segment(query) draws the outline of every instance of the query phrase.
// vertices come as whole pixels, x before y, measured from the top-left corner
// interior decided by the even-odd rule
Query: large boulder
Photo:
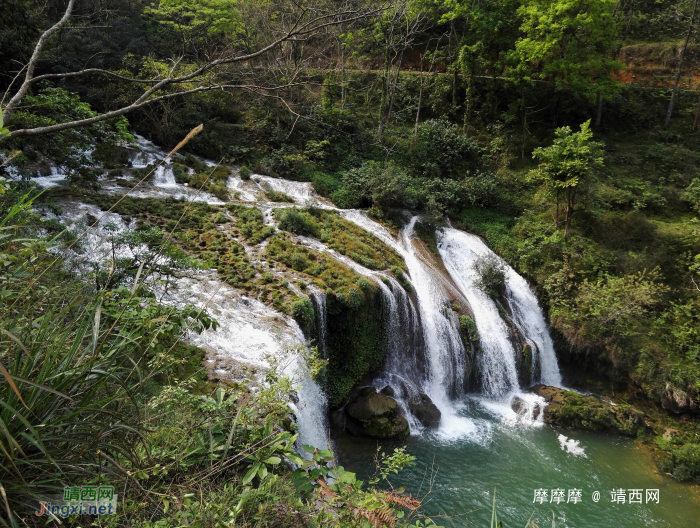
[[[428,396],[422,393],[421,393],[408,400],[408,407],[411,412],[421,423],[425,427],[436,427],[439,425],[441,417],[441,412]]]
[[[345,429],[355,436],[368,436],[373,438],[384,439],[393,438],[402,439],[409,435],[409,426],[406,418],[402,416],[397,401],[383,394],[377,393],[375,387],[364,387],[357,395],[345,408]]]
[[[540,395],[548,402],[548,406],[544,409],[544,420],[547,424],[564,426],[570,428],[597,431],[610,431],[630,436],[635,436],[639,430],[646,427],[643,413],[626,404],[615,404],[607,402],[593,396],[586,396],[560,388],[542,385],[536,385],[529,390]]]

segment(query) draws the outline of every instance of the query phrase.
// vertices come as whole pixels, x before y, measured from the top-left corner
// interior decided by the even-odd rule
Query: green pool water
[[[444,416],[439,430],[407,438],[403,443],[379,442],[384,452],[405,444],[409,453],[417,457],[417,464],[391,480],[395,486],[403,486],[420,498],[430,490],[430,475],[434,474],[431,491],[425,501],[425,512],[433,516],[450,516],[437,523],[446,526],[489,527],[494,488],[497,495],[497,509],[505,527],[524,527],[530,517],[541,528],[552,526],[553,513],[557,527],[580,528],[700,528],[700,487],[676,482],[658,471],[648,452],[636,441],[612,435],[569,431],[535,423],[521,423],[506,406],[474,398],[466,401],[450,416]],[[334,447],[340,463],[365,479],[374,472],[373,460],[378,441],[345,436],[336,440]],[[550,503],[551,489],[564,489],[567,501],[569,489],[581,489],[581,503]],[[642,504],[628,503],[630,489],[642,489]],[[611,490],[625,489],[625,504],[613,503]],[[547,502],[533,503],[535,491],[540,488],[548,490]],[[659,490],[659,503],[646,503],[646,490]],[[601,495],[598,503],[592,500],[595,491]]]

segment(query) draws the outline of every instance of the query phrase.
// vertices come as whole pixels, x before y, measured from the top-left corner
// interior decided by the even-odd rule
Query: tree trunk
[[[416,138],[417,134],[420,116],[421,107],[422,103],[423,89],[423,56],[421,56],[421,60],[420,67],[421,65],[420,77],[419,96],[417,105],[417,109],[415,122],[414,133],[414,138]]]
[[[400,56],[396,75],[393,83],[390,87],[389,100],[388,104],[386,121],[389,122],[393,108],[393,105],[397,86],[402,65],[404,50],[402,49]]]
[[[671,97],[666,117],[665,124],[666,129],[670,124],[671,118],[680,80],[681,77],[685,53],[687,48],[692,31],[698,0],[695,0],[694,3],[688,29],[684,43],[679,59],[679,64]]]
[[[345,47],[341,42],[341,109],[344,108],[347,92],[345,84]]]
[[[597,112],[596,117],[595,126],[598,127],[601,125],[602,118],[603,102],[602,94],[598,91],[597,98]]]
[[[388,89],[391,59],[390,56],[390,50],[387,48],[385,60],[385,68],[384,75],[382,79],[382,95],[380,103],[379,122],[377,137],[378,141],[381,141],[383,134],[384,128],[385,110],[388,105]]]
[[[527,127],[527,111],[525,93],[525,89],[523,86],[522,97],[523,116],[522,131],[521,158],[524,161],[524,156],[526,143]],[[557,219],[557,225],[558,223],[558,217]]]

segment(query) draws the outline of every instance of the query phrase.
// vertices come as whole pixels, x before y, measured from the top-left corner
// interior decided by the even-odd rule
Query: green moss
[[[381,302],[379,295],[374,292],[364,297],[364,302],[355,310],[346,310],[338,300],[329,297],[327,307],[327,321],[328,327],[326,348],[328,364],[326,368],[326,390],[331,408],[338,407],[349,394],[353,387],[381,367],[387,344],[387,337],[383,326]]]
[[[236,217],[235,226],[247,240],[251,244],[256,245],[265,240],[275,232],[274,227],[265,225],[262,212],[256,207],[248,207],[236,204],[227,204],[227,209]]]
[[[400,270],[406,270],[406,265],[400,255],[377,238],[357,225],[342,218],[337,212],[313,208],[300,209],[296,208],[287,208],[274,211],[281,229],[297,234],[316,238],[333,249],[370,269],[379,270],[389,269],[393,267]]]
[[[459,318],[460,328],[462,332],[463,336],[468,342],[472,342],[479,346],[480,338],[476,325],[474,321],[470,316],[464,315],[460,315]]]

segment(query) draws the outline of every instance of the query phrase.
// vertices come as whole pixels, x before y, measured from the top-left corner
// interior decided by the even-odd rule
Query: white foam
[[[579,456],[587,458],[584,448],[580,446],[580,442],[574,439],[570,439],[563,434],[559,434],[558,439],[561,449],[572,455]]]

